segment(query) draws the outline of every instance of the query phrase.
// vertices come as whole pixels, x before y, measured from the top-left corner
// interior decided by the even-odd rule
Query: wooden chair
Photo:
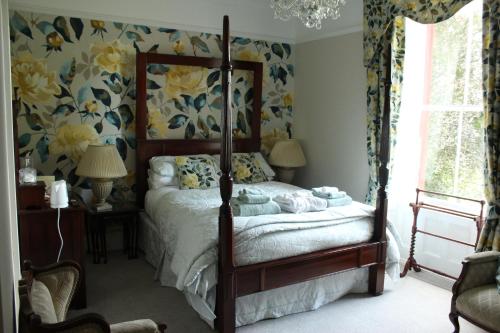
[[[77,263],[72,261],[64,261],[44,267],[33,267],[30,261],[25,261],[23,267],[22,278],[19,282],[20,310],[19,317],[20,333],[47,333],[51,332],[86,333],[165,333],[166,325],[156,323],[148,319],[137,320],[110,325],[101,315],[93,313],[86,314],[66,320],[66,315],[73,296],[78,286],[81,269]]]
[[[496,281],[496,274],[499,263],[500,252],[490,251],[484,252],[476,253],[464,259],[462,271],[458,279],[453,287],[453,294],[451,304],[451,310],[449,317],[455,328],[455,333],[459,333],[459,316],[489,332],[496,333],[500,333],[500,295],[497,290]]]

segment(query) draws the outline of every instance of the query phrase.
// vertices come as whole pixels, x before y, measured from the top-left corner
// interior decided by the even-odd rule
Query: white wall
[[[308,162],[307,166],[299,170],[296,180],[297,184],[306,187],[322,185],[334,185],[346,190],[358,201],[363,201],[367,190],[368,170],[366,144],[366,104],[365,91],[366,73],[363,65],[362,40],[362,32],[297,44],[296,49],[296,102],[294,118],[294,135],[301,140]]]
[[[17,234],[17,222],[16,211],[13,136],[11,103],[10,66],[10,50],[8,26],[8,7],[7,0],[0,0],[0,34],[1,38],[0,47],[0,89],[0,297],[1,301],[0,322],[0,332],[15,332],[15,315],[13,311],[14,307],[14,299],[17,299],[17,281],[20,275],[19,268],[19,258]]]
[[[347,0],[345,5],[341,9],[339,18],[335,20],[330,19],[322,21],[322,28],[318,30],[314,28],[312,29],[306,27],[296,19],[296,30],[295,39],[297,43],[328,38],[330,37],[344,35],[350,33],[362,31],[363,17],[363,0]]]

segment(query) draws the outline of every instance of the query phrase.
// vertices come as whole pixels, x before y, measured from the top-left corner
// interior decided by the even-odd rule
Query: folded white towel
[[[328,204],[326,200],[313,196],[311,192],[302,190],[291,193],[288,193],[276,196],[272,199],[279,204],[282,210],[294,213],[310,212],[317,211],[321,211],[326,209]]]

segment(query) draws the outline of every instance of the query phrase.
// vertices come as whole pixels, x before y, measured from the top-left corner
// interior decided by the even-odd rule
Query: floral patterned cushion
[[[180,189],[205,189],[217,187],[219,186],[220,170],[215,163],[213,159],[199,156],[177,156],[175,159],[179,181]]]
[[[254,153],[247,154],[237,154],[233,155],[232,159],[233,169],[233,176],[236,183],[243,183],[247,184],[263,182],[267,181],[268,179],[266,175]]]

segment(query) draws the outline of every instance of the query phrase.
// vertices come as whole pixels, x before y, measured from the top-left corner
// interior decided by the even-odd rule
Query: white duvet
[[[208,311],[213,310],[213,291],[217,281],[216,273],[218,226],[218,209],[221,204],[219,188],[206,190],[165,190],[148,192],[146,200],[146,211],[156,225],[166,246],[163,264],[160,268],[159,277],[163,285],[173,285],[177,288],[188,293],[188,299],[200,313],[200,304],[196,305],[193,296],[201,299]],[[244,265],[281,258],[333,247],[357,243],[369,240],[373,232],[373,207],[358,203],[347,206],[330,208],[324,211],[296,214],[288,214],[266,215],[254,217],[234,217],[235,261],[237,265]],[[297,191],[297,187],[277,182],[268,182],[251,185],[234,185],[234,193],[244,187],[258,187],[272,196]],[[395,276],[399,273],[397,266],[399,259],[399,253],[392,234],[388,232],[389,241],[388,256],[388,272]],[[239,318],[239,326],[256,320],[250,318]],[[206,319],[213,316],[202,315]]]

